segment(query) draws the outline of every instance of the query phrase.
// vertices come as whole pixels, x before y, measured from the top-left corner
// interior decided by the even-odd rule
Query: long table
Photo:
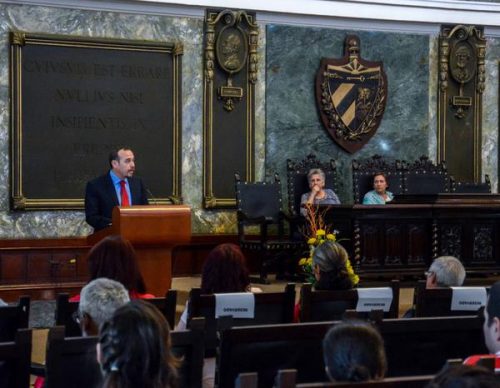
[[[357,270],[366,273],[422,273],[437,256],[451,255],[460,259],[466,267],[467,271],[489,274],[500,272],[500,194],[440,194],[432,196],[397,197],[395,202],[384,206],[368,205],[338,205],[325,208],[325,218],[330,227],[339,231],[339,237],[349,239],[344,243],[348,248]]]

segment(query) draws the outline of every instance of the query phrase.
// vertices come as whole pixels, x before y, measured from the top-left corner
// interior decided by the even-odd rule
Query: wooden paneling
[[[8,301],[14,301],[21,295],[29,295],[34,299],[53,299],[58,292],[78,293],[80,289],[88,280],[88,274],[86,257],[90,247],[87,242],[86,238],[60,239],[8,240],[0,240],[0,297]],[[237,243],[237,235],[198,235],[192,237],[191,242],[174,248],[172,254],[172,264],[173,276],[190,276],[200,274],[204,260],[211,249],[222,243]],[[256,268],[254,257],[247,257],[251,270]]]

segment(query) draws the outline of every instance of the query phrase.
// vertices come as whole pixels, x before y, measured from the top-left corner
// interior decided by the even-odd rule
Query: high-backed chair
[[[295,285],[290,283],[285,286],[284,292],[262,293],[257,293],[253,294],[255,298],[254,318],[236,318],[231,320],[231,326],[243,326],[264,324],[288,323],[293,322],[293,317],[295,298]],[[205,318],[205,350],[208,355],[213,355],[217,345],[217,337],[218,323],[215,317],[216,299],[214,295],[207,295],[201,294],[201,289],[197,288],[193,288],[190,292],[188,307],[187,322],[187,327],[191,328],[191,321],[196,317],[201,317]]]
[[[479,305],[476,311],[466,310],[451,310],[453,291],[451,288],[435,288],[427,289],[425,280],[420,280],[417,285],[414,292],[415,316],[420,317],[454,316],[477,315],[480,308]]]
[[[404,180],[404,194],[413,195],[425,195],[451,192],[451,182],[447,170],[446,163],[442,161],[436,165],[426,156],[421,156],[418,160],[411,164],[404,164],[403,176]]]
[[[318,160],[314,154],[309,154],[305,159],[297,162],[290,159],[287,160],[287,182],[289,206],[289,212],[291,216],[296,216],[300,214],[301,198],[303,194],[310,191],[307,175],[311,169],[318,168],[322,170],[325,174],[325,187],[334,191],[337,192],[337,180],[336,161],[332,159],[327,163],[324,163]]]
[[[23,329],[28,328],[30,307],[30,296],[21,296],[17,305],[0,306],[0,342],[14,341],[18,329]]]
[[[79,302],[69,302],[69,294],[65,293],[62,293],[57,295],[56,303],[55,318],[56,326],[64,326],[66,336],[71,337],[76,337],[82,335],[80,327],[73,318],[78,309]],[[161,297],[146,299],[146,301],[152,303],[160,310],[167,320],[171,328],[175,327],[175,313],[177,297],[177,290],[168,290],[165,297]]]
[[[300,322],[326,321],[339,320],[343,318],[344,313],[348,310],[355,310],[359,299],[357,289],[348,290],[322,291],[312,290],[311,284],[307,283],[301,287],[300,308]],[[389,311],[383,314],[383,318],[398,318],[399,294],[400,285],[399,280],[393,280],[391,284],[393,299]],[[370,313],[358,313],[358,318],[370,318]]]
[[[96,346],[98,340],[98,336],[82,337],[65,337],[65,328],[61,326],[57,326],[50,329],[47,342],[45,374],[45,386],[49,388],[64,388],[68,387],[77,388],[95,387],[99,385],[102,380],[102,377],[99,365],[97,361]]]
[[[402,162],[398,160],[390,162],[385,160],[379,155],[374,155],[372,158],[364,160],[352,160],[353,193],[354,203],[362,203],[364,195],[373,189],[373,177],[375,173],[381,172],[385,174],[389,185],[388,190],[394,194],[402,194],[404,191],[404,186],[402,168]]]
[[[455,181],[451,176],[451,184],[452,192],[457,193],[491,193],[491,184],[490,180],[489,175],[485,174],[485,181],[477,183],[471,182],[467,182]]]
[[[17,330],[11,341],[0,341],[0,387],[25,388],[30,386],[30,364],[32,348],[32,330],[28,329]]]
[[[268,268],[272,262],[278,261],[279,266],[278,271],[284,273],[285,258],[292,259],[297,252],[304,247],[304,241],[293,241],[289,234],[285,236],[285,220],[289,222],[289,218],[282,211],[281,183],[276,174],[274,182],[241,182],[240,177],[236,172],[235,176],[236,184],[236,194],[238,229],[239,243],[242,249],[261,253],[260,281],[267,284]],[[248,234],[247,229],[252,226],[258,226],[260,231],[258,238],[252,237]],[[270,226],[275,226],[277,230],[275,235],[271,236],[268,230]]]

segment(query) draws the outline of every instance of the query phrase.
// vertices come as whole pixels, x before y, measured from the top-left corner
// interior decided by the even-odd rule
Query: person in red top
[[[488,357],[495,357],[495,373],[500,373],[500,281],[496,281],[490,289],[489,295],[484,312],[484,319],[483,330],[486,346],[491,354],[487,355],[474,355],[467,358],[464,362],[465,365],[476,365],[481,358]]]
[[[154,295],[146,293],[146,288],[144,280],[140,272],[135,251],[130,242],[119,235],[111,235],[103,239],[92,248],[87,256],[87,260],[90,277],[89,281],[102,277],[114,280],[120,282],[128,291],[131,299],[147,299],[154,298]],[[80,301],[80,294],[70,298],[70,301]]]

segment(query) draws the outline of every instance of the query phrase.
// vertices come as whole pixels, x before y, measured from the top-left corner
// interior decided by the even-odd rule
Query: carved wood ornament
[[[451,174],[458,180],[472,182],[479,182],[481,178],[482,97],[485,87],[485,64],[486,42],[482,27],[460,25],[454,26],[444,25],[441,29],[439,41],[439,82],[438,115],[438,144],[439,150],[438,161],[446,161]]]
[[[254,181],[254,170],[255,86],[257,79],[257,58],[258,28],[254,13],[241,10],[235,11],[227,10],[207,10],[205,20],[204,77],[204,109],[203,113],[204,127],[204,208],[232,207],[236,204],[234,194],[234,172],[239,171],[245,181]]]

